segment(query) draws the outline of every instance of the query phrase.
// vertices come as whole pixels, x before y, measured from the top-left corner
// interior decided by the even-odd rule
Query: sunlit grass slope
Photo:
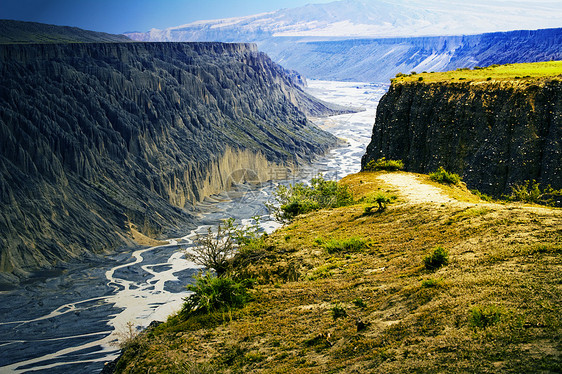
[[[562,61],[548,61],[550,62],[527,63],[500,65],[492,65],[484,68],[476,67],[473,69],[461,68],[454,71],[440,72],[419,72],[411,74],[399,74],[393,79],[393,83],[421,81],[425,82],[474,81],[505,80],[524,79],[533,80],[556,77],[562,78]]]
[[[244,271],[259,282],[252,291],[254,300],[242,308],[231,312],[183,319],[176,315],[148,333],[127,351],[119,365],[119,372],[136,373],[294,373],[552,373],[562,371],[562,217],[561,210],[508,204],[490,204],[482,202],[461,187],[449,187],[444,193],[463,201],[446,204],[413,204],[397,189],[381,181],[379,171],[347,176],[342,182],[351,186],[357,199],[380,192],[396,195],[397,199],[384,210],[365,214],[364,203],[307,214],[270,236],[267,247],[255,253]],[[439,247],[448,254],[448,263],[427,270],[424,259]],[[339,250],[332,244],[347,242],[358,244]]]

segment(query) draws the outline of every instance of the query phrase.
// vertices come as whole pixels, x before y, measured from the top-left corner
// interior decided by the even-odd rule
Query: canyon
[[[212,194],[228,189],[234,181],[228,178],[235,170],[254,169],[262,182],[271,179],[271,168],[298,166],[325,152],[337,142],[336,138],[311,124],[304,114],[324,115],[340,113],[341,109],[321,102],[303,92],[297,77],[273,62],[252,44],[195,43],[0,44],[0,208],[3,213],[0,219],[0,272],[3,283],[16,283],[39,269],[56,269],[67,262],[133,245],[133,230],[154,238],[174,235],[194,226],[193,204]]]

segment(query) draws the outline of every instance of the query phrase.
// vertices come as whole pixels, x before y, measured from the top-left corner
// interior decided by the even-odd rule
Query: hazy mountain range
[[[383,81],[400,72],[415,70],[441,70],[463,66],[470,67],[487,63],[529,62],[560,58],[562,28],[540,33],[500,33],[509,30],[557,28],[561,26],[562,1],[540,0],[532,3],[519,1],[510,2],[497,0],[465,2],[461,1],[417,0],[380,1],[344,0],[325,4],[312,4],[301,7],[236,18],[200,21],[161,30],[153,29],[145,33],[126,33],[131,39],[142,41],[199,41],[254,42],[275,61],[287,68],[295,70],[310,78],[336,80]],[[495,61],[492,57],[499,53],[502,59]],[[460,35],[473,35],[487,33],[476,37]]]
[[[476,34],[489,32],[559,27],[561,26],[562,2],[555,0],[522,1],[478,0],[469,2],[456,0],[449,1],[433,0],[403,0],[391,1],[343,0],[325,4],[311,4],[301,7],[235,18],[199,21],[169,28],[163,30],[153,29],[145,33],[127,33],[132,39],[150,41],[242,41],[258,41],[273,37],[283,37],[338,38],[343,37],[366,38]]]

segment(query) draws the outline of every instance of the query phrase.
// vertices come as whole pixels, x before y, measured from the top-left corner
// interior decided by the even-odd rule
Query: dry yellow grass
[[[269,238],[272,247],[260,261],[247,267],[245,271],[262,282],[253,289],[255,300],[240,310],[225,314],[184,320],[174,317],[148,334],[143,343],[125,354],[120,372],[197,373],[412,373],[462,372],[483,373],[560,372],[562,368],[562,210],[481,203],[461,186],[444,192],[465,199],[463,204],[410,204],[404,195],[382,212],[365,215],[362,203],[337,209],[315,212],[301,217]],[[382,173],[360,173],[343,179],[359,198],[379,191],[401,194],[379,178]],[[319,239],[344,239],[353,236],[367,240],[366,249],[349,253],[327,254]],[[424,268],[423,258],[437,246],[448,249],[450,264],[431,272]],[[346,311],[346,316],[334,320],[333,311],[336,305]],[[290,281],[286,274],[290,267],[298,273],[298,281]],[[367,326],[358,332],[359,320]]]

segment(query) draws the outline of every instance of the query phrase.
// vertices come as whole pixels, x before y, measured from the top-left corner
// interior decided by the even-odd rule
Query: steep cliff
[[[253,45],[212,43],[94,43],[82,44],[0,45],[0,174],[0,270],[5,274],[26,275],[28,271],[60,264],[70,259],[110,250],[131,242],[128,223],[133,224],[145,234],[156,237],[176,231],[192,224],[191,205],[203,197],[230,187],[229,174],[237,169],[252,168],[263,181],[271,177],[271,166],[305,163],[335,143],[335,138],[310,124],[299,107],[318,114],[334,112],[303,93],[290,76]]]
[[[408,171],[425,173],[433,171],[441,166],[450,171],[461,174],[468,187],[496,196],[509,192],[512,185],[527,180],[534,180],[557,189],[562,188],[562,82],[557,78],[531,79],[521,79],[462,82],[393,82],[388,92],[379,103],[371,141],[362,160],[363,168],[369,160],[383,157],[403,160]]]

